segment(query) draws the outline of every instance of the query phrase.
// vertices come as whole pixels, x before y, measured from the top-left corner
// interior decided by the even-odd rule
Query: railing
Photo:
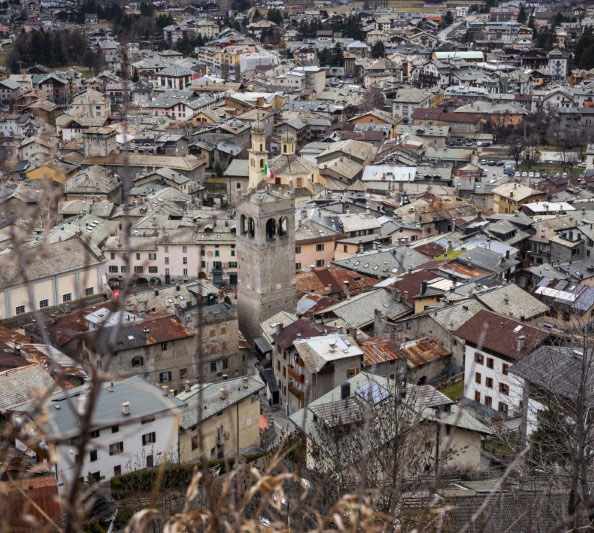
[[[289,382],[288,390],[301,401],[305,400],[304,399],[304,392],[297,389],[292,385]]]
[[[302,374],[297,373],[294,369],[289,366],[287,367],[289,376],[293,379],[298,383],[303,384],[304,382],[304,375]]]

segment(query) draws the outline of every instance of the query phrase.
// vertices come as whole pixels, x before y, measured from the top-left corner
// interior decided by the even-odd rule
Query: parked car
[[[479,162],[480,165],[486,165],[488,164],[488,160],[485,159],[481,159]]]
[[[528,172],[524,171],[523,173],[522,171],[522,178],[527,178],[528,176]]]
[[[493,166],[497,163],[493,160],[490,160],[488,163],[489,166]]]
[[[528,175],[529,178],[534,178],[534,172],[529,172]]]
[[[502,160],[500,160],[496,162],[496,165],[499,166],[504,166],[505,164],[506,163]]]

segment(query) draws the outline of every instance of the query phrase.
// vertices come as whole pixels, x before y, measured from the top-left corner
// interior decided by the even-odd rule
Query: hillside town
[[[379,0],[138,2],[91,0],[10,0],[0,3],[0,299],[1,530],[10,531],[142,531],[575,531],[593,528],[594,486],[594,345],[590,339],[594,309],[594,2],[587,0]],[[255,471],[268,480],[249,493]],[[365,512],[348,499],[355,492]]]

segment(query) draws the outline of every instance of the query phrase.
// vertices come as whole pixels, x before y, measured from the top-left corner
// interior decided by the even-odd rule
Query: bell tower
[[[252,127],[251,134],[252,146],[249,152],[249,178],[248,187],[251,189],[256,189],[259,183],[265,180],[265,166],[268,162],[268,152],[266,149],[266,144],[265,125],[258,119]]]
[[[238,292],[238,308],[239,328],[251,344],[260,335],[260,323],[280,311],[295,312],[296,300],[295,233],[295,203],[293,194],[274,191],[270,190],[250,191],[240,199],[237,212]]]

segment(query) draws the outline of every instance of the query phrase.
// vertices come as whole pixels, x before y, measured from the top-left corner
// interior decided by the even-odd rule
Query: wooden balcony
[[[302,391],[297,390],[293,385],[289,384],[288,386],[289,392],[296,396],[302,403],[304,399],[304,392]]]
[[[289,366],[287,368],[289,376],[298,383],[303,384],[304,382],[304,375],[302,374],[297,373],[294,369]]]

